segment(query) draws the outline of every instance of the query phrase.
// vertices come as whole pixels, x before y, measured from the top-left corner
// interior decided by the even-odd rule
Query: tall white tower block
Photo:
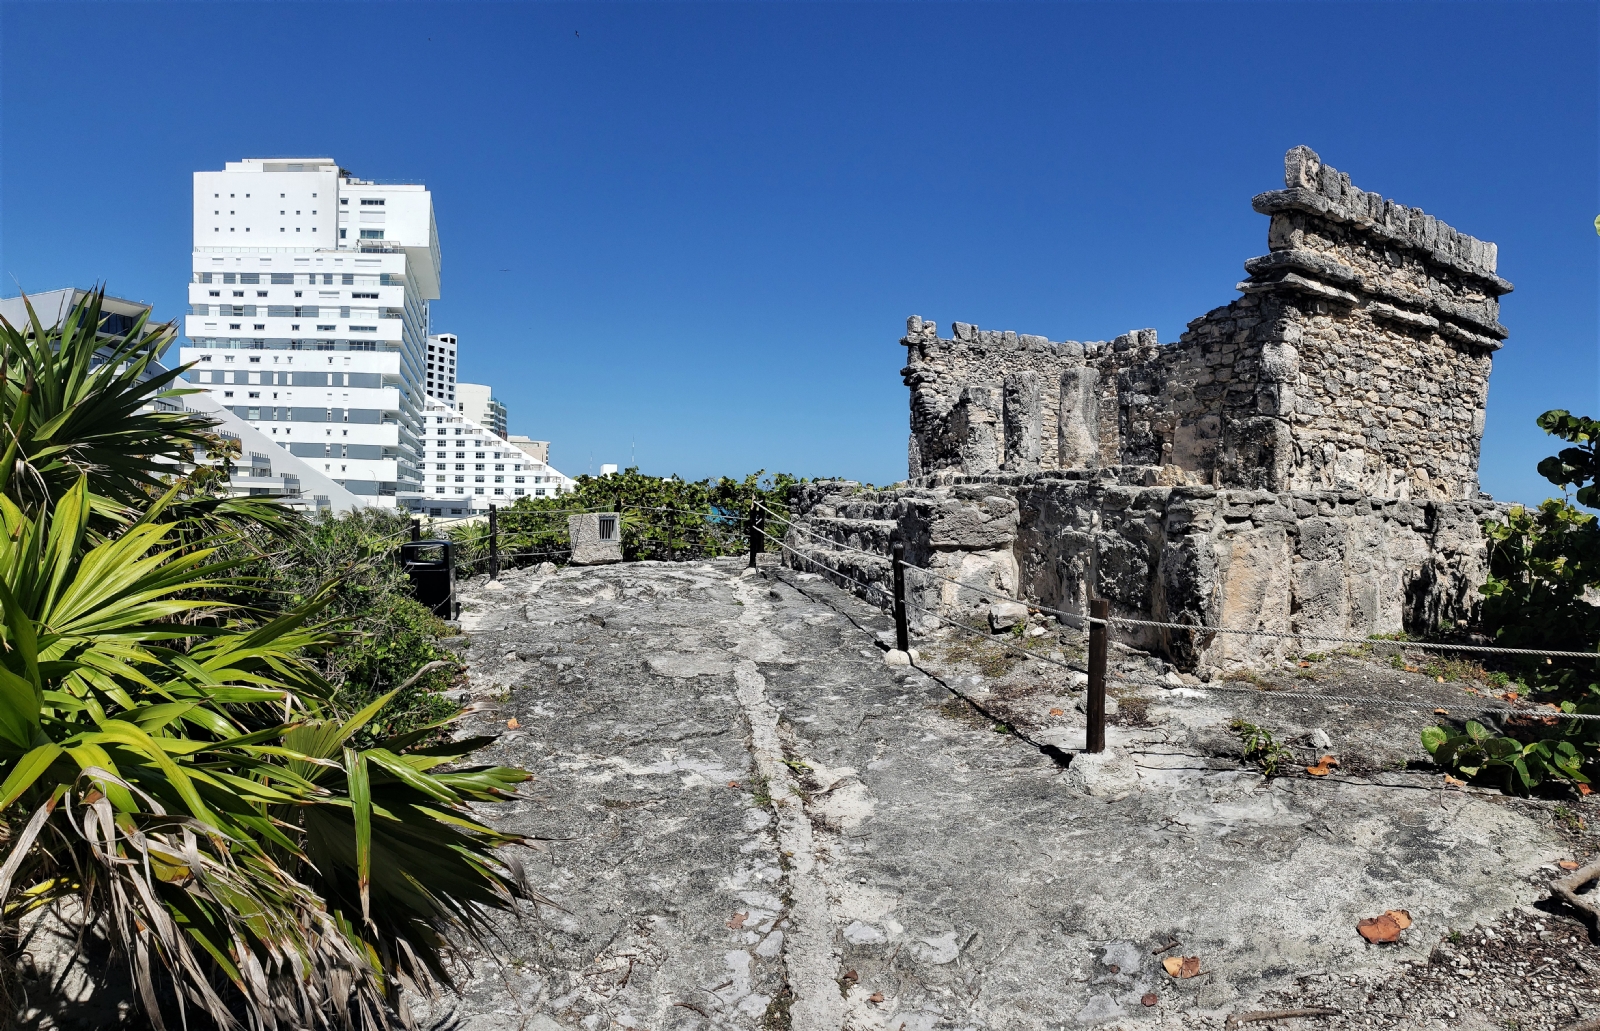
[[[181,363],[196,362],[190,380],[271,440],[372,504],[416,509],[421,499],[421,445],[427,362],[430,301],[440,297],[441,258],[430,193],[420,184],[379,183],[354,177],[329,157],[228,161],[224,170],[194,173],[193,260]]]

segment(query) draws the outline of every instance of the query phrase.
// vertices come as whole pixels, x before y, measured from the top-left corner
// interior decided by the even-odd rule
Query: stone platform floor
[[[520,570],[466,584],[461,647],[477,712],[471,730],[502,732],[488,757],[535,773],[523,799],[487,809],[497,824],[546,840],[523,857],[533,885],[556,903],[505,927],[492,955],[478,955],[461,997],[432,1007],[430,1019],[466,1031],[759,1029],[925,1031],[1222,1026],[1229,1014],[1329,1004],[1340,1016],[1270,1020],[1252,1027],[1551,1028],[1600,1013],[1600,954],[1576,922],[1536,908],[1559,859],[1585,856],[1595,839],[1575,830],[1589,803],[1513,799],[1479,789],[1443,791],[1439,773],[1402,768],[1422,758],[1415,719],[1349,705],[1124,686],[1104,756],[1075,756],[1084,734],[1069,671],[957,636],[920,641],[917,667],[887,667],[875,637],[890,626],[881,613],[809,573],[723,561],[695,564],[642,563],[548,572]],[[1462,690],[1358,655],[1282,670],[1289,686],[1338,694],[1417,692],[1445,705]],[[1273,728],[1303,763],[1326,750],[1344,763],[1331,777],[1264,777],[1239,761],[1234,716]],[[1395,945],[1371,946],[1355,933],[1358,919],[1404,908],[1415,922]],[[1165,673],[1157,662],[1119,652],[1120,669],[1150,679]],[[1199,957],[1200,975],[1176,980],[1160,964],[1169,956]],[[1071,654],[1075,642],[1054,632],[1031,643]]]

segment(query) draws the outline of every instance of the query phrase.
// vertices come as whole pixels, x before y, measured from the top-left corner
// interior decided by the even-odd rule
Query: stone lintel
[[[1255,210],[1264,214],[1297,211],[1361,229],[1380,239],[1415,252],[1434,263],[1470,279],[1494,297],[1513,291],[1513,285],[1496,274],[1497,245],[1466,235],[1427,213],[1352,186],[1348,175],[1322,163],[1315,151],[1303,146],[1291,149],[1285,156],[1285,189],[1258,194],[1251,203]]]

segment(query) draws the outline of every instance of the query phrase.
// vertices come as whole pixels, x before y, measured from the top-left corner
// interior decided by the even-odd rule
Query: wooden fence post
[[[905,593],[904,560],[905,547],[903,542],[897,540],[892,543],[893,606],[897,649],[909,653],[909,634]]]
[[[747,516],[747,525],[749,545],[749,568],[754,569],[758,566],[757,556],[764,548],[762,541],[762,522],[759,509],[752,505]]]
[[[490,558],[489,566],[491,579],[497,579],[499,570],[499,548],[497,518],[497,507],[491,503],[488,510]]]
[[[1102,753],[1105,748],[1105,689],[1109,623],[1109,603],[1107,599],[1093,598],[1090,602],[1091,621],[1089,631],[1088,683],[1086,689],[1087,730],[1085,752]]]

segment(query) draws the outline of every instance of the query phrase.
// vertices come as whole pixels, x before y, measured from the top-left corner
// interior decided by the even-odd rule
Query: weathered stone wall
[[[1492,502],[1383,499],[1348,491],[1294,492],[1126,484],[1104,476],[1048,473],[975,477],[945,474],[933,485],[873,491],[833,480],[798,487],[790,503],[801,515],[787,535],[793,562],[889,588],[889,545],[896,534],[907,544],[908,590],[914,623],[928,631],[941,625],[935,614],[978,626],[998,593],[1082,615],[1091,595],[1110,599],[1114,616],[1296,634],[1320,633],[1356,637],[1430,628],[1472,618],[1486,570],[1486,549],[1480,523],[1498,510]],[[1118,628],[1118,640],[1165,655],[1183,668],[1236,666],[1328,647],[1314,640]]]
[[[1091,596],[1107,597],[1122,616],[1197,625],[1362,637],[1470,618],[1486,571],[1481,522],[1496,510],[1478,491],[1477,468],[1492,353],[1506,336],[1497,301],[1512,286],[1496,275],[1496,249],[1418,211],[1357,188],[1302,146],[1285,155],[1285,188],[1256,196],[1253,207],[1270,218],[1267,255],[1247,261],[1239,298],[1194,320],[1175,343],[1160,345],[1154,330],[1131,331],[1110,342],[1064,342],[956,323],[949,340],[919,316],[907,320],[905,381],[911,392],[910,482],[881,492],[840,483],[804,485],[793,498],[792,560],[888,588],[890,540],[903,539],[910,563],[929,572],[909,576],[914,611],[927,629],[942,615],[976,621],[998,593],[1081,614]],[[1152,631],[1122,636],[1188,666],[1237,664],[1317,646],[1310,640]]]
[[[1474,499],[1491,355],[1507,334],[1498,321],[1498,297],[1512,288],[1495,274],[1496,247],[1458,232],[1420,211],[1361,191],[1303,146],[1286,155],[1286,189],[1258,195],[1253,206],[1270,217],[1267,255],[1247,261],[1242,297],[1191,322],[1176,344],[1159,345],[1152,329],[1087,344],[956,325],[948,341],[920,316],[907,320],[905,381],[912,391],[910,474],[914,478],[947,470],[971,474],[1127,466],[1146,467],[1149,482],[1283,490],[1351,489],[1386,498]],[[1012,396],[1015,419],[1003,411]]]

